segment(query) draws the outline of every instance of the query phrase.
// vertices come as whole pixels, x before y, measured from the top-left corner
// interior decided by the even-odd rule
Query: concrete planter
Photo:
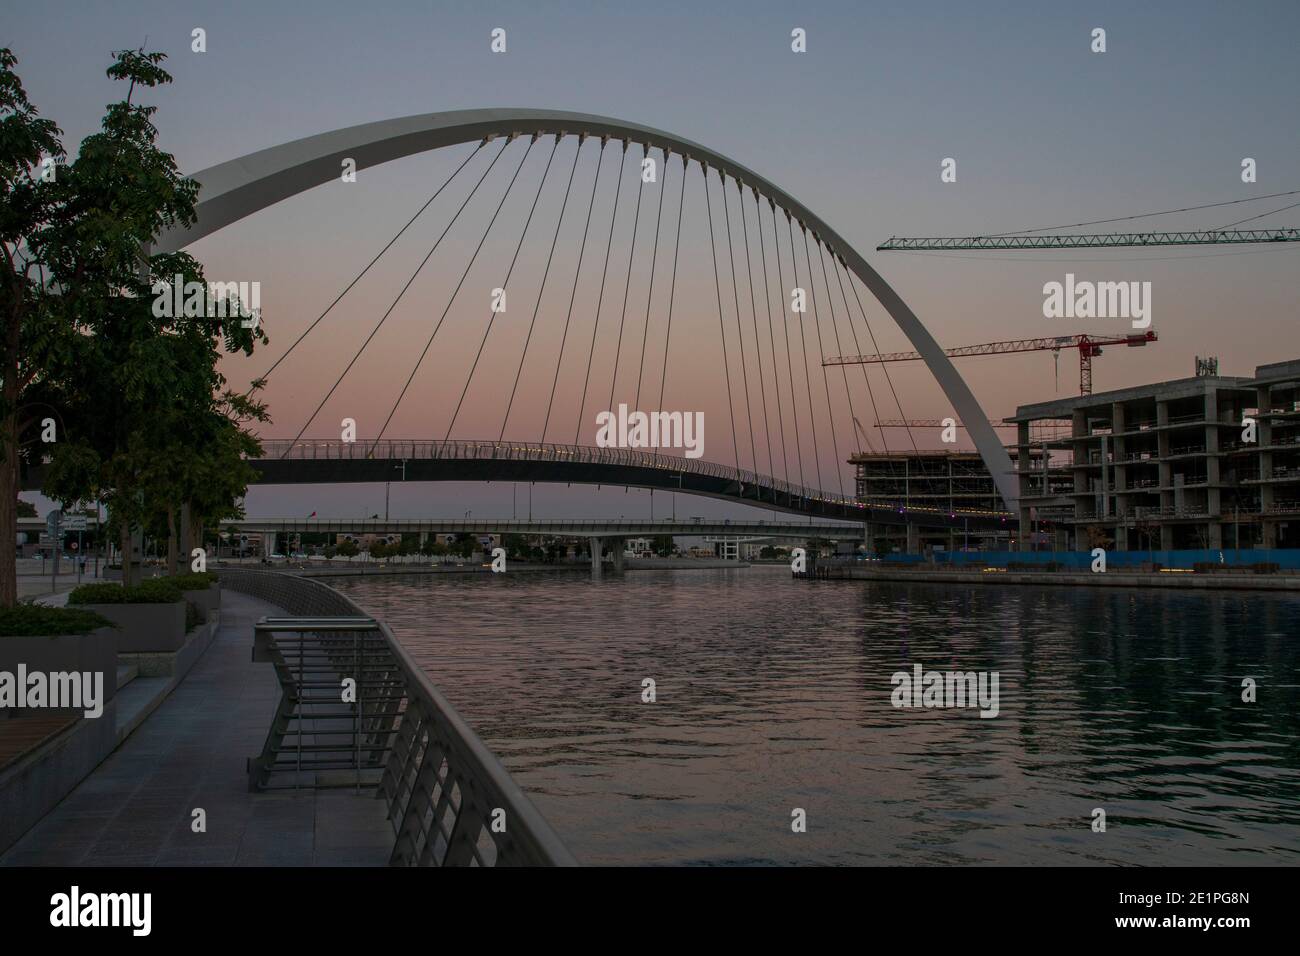
[[[117,651],[121,653],[175,652],[185,643],[185,601],[178,601],[173,603],[109,604],[89,604],[76,606],[97,613],[118,625]]]
[[[194,604],[201,612],[204,621],[209,620],[211,613],[219,608],[220,602],[220,586],[214,583],[205,589],[187,590],[182,592],[183,597],[190,603]]]
[[[104,674],[102,698],[105,705],[114,697],[117,685],[118,630],[104,626],[86,634],[0,637],[0,670],[17,675],[19,663],[23,665],[28,673],[39,671],[47,674],[57,672],[98,672]],[[0,719],[64,713],[81,717],[83,710],[24,709],[0,709]]]

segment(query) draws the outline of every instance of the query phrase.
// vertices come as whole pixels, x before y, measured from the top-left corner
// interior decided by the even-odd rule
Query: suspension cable
[[[682,157],[683,173],[683,180],[679,195],[679,209],[677,218],[672,273],[665,338],[663,370],[661,376],[661,386],[658,407],[661,411],[664,407],[664,400],[673,310],[675,295],[675,287],[682,220],[684,208],[684,194],[686,186],[688,167],[688,161],[684,153]]]
[[[663,200],[667,184],[667,175],[670,165],[668,152],[662,150],[664,162],[664,176],[659,185],[659,198],[647,295],[646,315],[643,330],[643,338],[635,399],[633,409],[640,409],[639,399],[644,371],[646,349],[650,322],[653,291],[656,269],[660,230],[662,220]]]
[[[393,417],[447,316],[464,282],[471,270],[506,200],[509,195],[532,145],[531,140],[524,154],[485,230],[468,262],[443,311],[410,373],[384,423],[368,451],[368,455],[372,455]],[[498,156],[503,155],[512,138],[507,138],[506,142]]]
[[[726,339],[717,263],[717,255],[708,184],[708,167],[701,163],[710,236],[710,245],[715,283],[715,290],[717,301],[724,362],[725,382],[727,390],[728,404],[737,476],[739,482],[741,470],[739,466],[738,445],[736,438],[734,404],[730,381],[729,362],[727,355]]]
[[[775,477],[770,426],[766,402],[765,385],[761,349],[761,343],[757,323],[756,302],[754,292],[752,261],[748,236],[747,221],[743,200],[744,188],[737,179],[738,193],[738,203],[744,239],[749,295],[751,302],[751,314],[759,373],[760,394],[763,410],[764,430],[769,460],[769,474]]]
[[[820,366],[823,374],[824,387],[827,404],[832,443],[833,460],[841,498],[843,498],[842,468],[838,453],[836,428],[834,420],[833,405],[830,395],[828,381],[829,377],[825,364],[825,353],[820,332],[819,314],[816,304],[815,282],[807,239],[807,229],[801,225],[801,229],[809,278],[809,288],[811,297]]]
[[[550,153],[522,231],[504,280],[500,287],[503,292],[509,287],[509,281],[521,250],[552,164],[561,136],[557,133]],[[450,435],[471,383],[492,328],[497,311],[490,312],[487,324],[460,398],[450,420],[444,442],[450,441]],[[530,148],[537,137],[534,135]]]
[[[561,228],[582,146],[579,142],[569,176],[561,208],[538,292],[523,351],[505,413],[498,441],[503,441],[508,421],[538,314]],[[557,133],[556,146],[558,147],[560,137]]]
[[[792,354],[789,337],[789,319],[785,303],[786,293],[784,284],[783,265],[779,250],[779,234],[777,225],[775,204],[769,201],[774,239],[774,257],[778,263],[779,299],[781,306],[787,363],[787,371],[792,400],[792,409],[794,421],[794,436],[796,440],[796,453],[801,489],[806,488],[802,457],[802,445],[799,434],[797,395],[793,378]],[[797,286],[797,278],[794,280]]]
[[[445,228],[388,308],[299,431],[281,457],[288,454],[290,450],[302,436],[320,412],[382,326],[395,309],[431,257],[469,203],[506,149],[503,144]]]
[[[832,263],[845,308],[847,320],[854,342],[855,354],[862,354],[861,347],[852,321],[852,317],[839,268],[839,258],[832,252]],[[867,371],[867,364],[858,365],[862,372],[875,419],[884,451],[887,455],[889,450],[884,428],[878,424],[881,419]]]
[[[577,290],[595,199],[603,164],[603,156],[607,141],[602,137],[596,164],[596,174],[594,178],[579,255],[577,262],[569,306],[567,311],[560,349],[547,408],[541,442],[545,443],[556,389],[560,372]]]
[[[748,389],[747,364],[743,341],[743,326],[741,321],[738,297],[738,287],[734,262],[734,256],[728,203],[726,195],[726,176],[720,169],[721,195],[723,200],[731,276],[733,288],[733,295],[742,369],[742,379],[745,396],[746,417],[751,443],[751,461],[754,472],[758,472],[759,466],[757,460],[753,426],[752,406]]]
[[[574,445],[578,444],[582,426],[586,395],[588,390],[595,347],[608,271],[613,236],[615,228],[627,149],[629,144],[623,140],[623,155],[619,160],[616,176],[616,186],[611,214],[610,230],[608,235],[600,288],[585,379],[575,432]]]
[[[784,480],[789,484],[789,471],[779,377],[779,370],[777,366],[770,299],[770,283],[766,259],[765,240],[761,220],[761,206],[757,189],[753,189],[756,208],[756,225],[760,240],[760,251],[763,263],[764,297],[768,321],[770,354],[772,354],[779,426],[782,447]]]
[[[872,342],[873,350],[878,354],[880,350],[873,331],[864,309],[852,276],[850,275],[849,285],[853,292],[865,325]],[[906,422],[907,417],[903,410],[897,393],[888,370],[887,364],[882,362],[881,366],[901,419]],[[906,425],[905,429],[915,453],[919,455],[919,450],[916,444],[910,425]]]
[[[823,275],[823,281],[831,314],[831,322],[835,340],[836,354],[843,354],[840,338],[838,332],[838,324],[833,297],[829,284],[828,273],[825,267],[825,251],[819,237],[815,237],[815,243],[819,250],[819,261]],[[855,423],[857,419],[847,377],[847,366],[841,365],[844,387],[851,417]],[[854,446],[861,452],[861,444],[858,440],[856,426],[852,431],[854,438]]]
[[[627,307],[632,275],[632,265],[639,222],[639,215],[645,182],[644,173],[637,176],[638,188],[634,219],[629,244],[629,254],[624,296],[612,373],[610,397],[608,408],[612,413],[614,407],[613,400],[621,356],[621,345],[627,313]],[[648,155],[648,147],[643,143],[643,161]]]
[[[364,267],[332,302],[289,347],[261,377],[253,381],[254,389],[263,384],[275,370],[303,340],[368,272],[389,249],[423,213],[476,155],[489,140],[483,139],[476,148],[438,188],[407,223],[397,232],[371,261]]]
[[[814,456],[819,492],[822,488],[819,452],[816,436],[816,415],[812,400],[811,385],[811,374],[808,369],[807,358],[806,339],[804,329],[804,322],[801,317],[798,321],[803,354],[803,361],[814,449]],[[793,221],[788,211],[786,211],[789,236],[789,245],[792,263],[792,276],[798,289],[797,262],[793,234]],[[806,311],[796,315],[806,315]]]

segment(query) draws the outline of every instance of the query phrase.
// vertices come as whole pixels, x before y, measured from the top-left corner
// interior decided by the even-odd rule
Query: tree
[[[463,558],[467,558],[471,557],[478,546],[478,543],[473,536],[467,533],[457,533],[455,542],[449,550],[454,554],[458,555]]]
[[[386,557],[389,553],[389,545],[383,539],[377,539],[370,544],[368,550],[371,557],[377,560]]]
[[[57,175],[58,165],[65,155],[59,139],[61,131],[52,121],[39,118],[14,70],[17,60],[9,48],[0,48],[0,249],[5,267],[0,270],[0,317],[4,324],[0,344],[0,502],[0,606],[14,606],[17,596],[16,573],[17,498],[20,482],[20,437],[35,419],[23,417],[28,388],[40,378],[48,356],[67,346],[71,331],[59,323],[46,306],[50,297],[47,274],[33,247],[34,235],[47,220],[54,203],[49,173]]]
[[[62,408],[66,432],[55,446],[43,490],[61,502],[99,499],[110,506],[110,529],[121,538],[124,582],[132,583],[131,531],[163,518],[172,554],[176,547],[175,511],[183,503],[197,502],[201,521],[240,516],[235,504],[251,473],[241,459],[259,447],[243,423],[268,420],[264,404],[228,391],[216,365],[221,351],[251,353],[256,343],[268,341],[257,322],[245,325],[234,302],[220,314],[174,315],[158,307],[173,278],[206,285],[200,264],[186,253],[148,254],[152,239],[170,225],[194,222],[197,184],[180,176],[172,156],[156,147],[155,107],[133,103],[136,87],[149,88],[172,82],[160,65],[165,54],[141,51],[118,51],[107,76],[130,83],[124,100],[108,106],[101,131],[84,139],[77,157],[48,185],[53,198],[29,244],[58,292],[41,300],[60,329],[73,329],[72,345],[51,351],[44,366],[50,404]]]
[[[672,535],[655,535],[651,542],[651,547],[654,553],[661,557],[671,556],[675,549],[674,541]]]
[[[18,499],[16,503],[16,513],[17,517],[38,517],[37,509],[31,503]]]
[[[339,555],[350,559],[356,556],[361,552],[356,542],[350,539],[345,539],[338,543],[336,550]]]

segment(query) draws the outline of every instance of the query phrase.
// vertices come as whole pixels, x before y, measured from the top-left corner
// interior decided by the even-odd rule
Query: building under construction
[[[857,500],[906,509],[931,509],[952,514],[963,510],[1002,511],[1006,508],[978,452],[955,450],[920,450],[888,452],[861,452],[848,459],[855,467]],[[934,531],[909,525],[910,539],[905,537],[904,529],[878,526],[871,530],[872,545],[886,552],[893,549],[912,551],[928,546],[953,550],[962,548],[1005,549],[1013,544],[1017,528],[1011,525],[1003,532]],[[1042,450],[1030,449],[1027,454],[1041,457]],[[1014,461],[1019,451],[1008,449]]]
[[[970,536],[896,531],[882,549],[915,551],[924,547],[1035,550],[1153,550],[1247,548],[1300,548],[1300,359],[1257,367],[1253,377],[1219,376],[1216,364],[1203,363],[1194,377],[1022,406],[1006,421],[1017,426],[1016,443],[1008,448],[1019,482],[1019,520],[1008,534]],[[1003,504],[979,455],[973,451],[864,452],[852,457],[859,500],[910,507],[1002,509]]]
[[[1020,407],[1010,421],[1017,422],[1019,460],[1032,462],[1030,469],[1018,469],[1020,494],[1019,541],[1048,539],[1057,550],[1089,550],[1097,546],[1120,550],[1144,550],[1300,547],[1300,359],[1257,367],[1254,377],[1219,376],[1216,364],[1202,366],[1195,377]],[[1069,418],[1069,434],[1037,440],[1031,436],[1039,422]]]

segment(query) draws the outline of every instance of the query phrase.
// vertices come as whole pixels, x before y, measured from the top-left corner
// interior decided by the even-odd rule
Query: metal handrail
[[[788,500],[799,499],[864,510],[881,505],[802,485],[794,484],[760,473],[707,461],[637,450],[535,442],[391,439],[373,443],[363,441],[262,439],[262,459],[319,460],[507,460],[619,465],[733,480],[781,495]],[[989,517],[1010,516],[1010,512],[965,508],[957,513]],[[940,512],[946,509],[910,509]]]
[[[398,704],[394,709],[396,742],[390,747],[379,794],[387,799],[389,816],[395,830],[395,844],[390,862],[396,865],[576,865],[576,860],[496,757],[449,702],[382,621],[374,621],[399,671]],[[339,592],[318,581],[275,571],[224,569],[219,572],[220,584],[269,602],[301,617],[299,627],[327,630],[325,618],[353,618],[350,629],[357,629],[356,619],[370,620],[370,616]],[[285,619],[267,618],[271,627],[290,628]],[[496,851],[489,856],[481,845],[486,840]],[[335,623],[331,627],[348,631],[348,623]]]

